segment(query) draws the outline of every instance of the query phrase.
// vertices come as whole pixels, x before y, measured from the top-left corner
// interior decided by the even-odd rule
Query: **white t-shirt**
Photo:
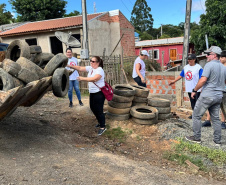
[[[144,61],[139,58],[141,57],[137,57],[134,63],[133,72],[132,77],[135,78],[139,75],[137,74],[136,69],[136,64],[140,63],[139,64],[141,65],[140,70],[140,72],[144,79],[145,77],[145,65]]]
[[[77,58],[73,57],[68,59],[68,63],[66,64],[73,66],[77,66],[78,65],[78,61]],[[79,75],[77,70],[73,70],[75,71],[69,76],[69,80],[77,80],[77,78]],[[68,67],[64,67],[68,70],[70,70],[72,69]]]
[[[97,84],[100,88],[104,86],[105,84],[105,79],[104,81],[105,76],[104,71],[102,68],[103,67],[99,67],[95,69],[90,66],[86,66],[86,70],[88,73],[88,77],[93,77],[97,74],[101,75],[101,77],[96,83],[95,81],[95,85],[93,82],[89,82],[88,84],[89,88],[89,93],[96,93],[100,91],[100,89],[96,86]]]

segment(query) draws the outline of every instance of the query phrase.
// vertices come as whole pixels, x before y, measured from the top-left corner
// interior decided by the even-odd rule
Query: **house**
[[[102,56],[105,50],[105,55],[110,55],[116,46],[119,41],[119,43],[113,54],[116,55],[121,54],[123,49],[124,56],[135,56],[135,46],[134,27],[119,10],[113,10],[113,11],[91,14],[87,14],[88,26],[88,41],[89,45],[90,55],[97,55]],[[60,41],[59,41],[55,35],[55,31],[59,31],[67,33],[71,32],[73,37],[77,38],[82,44],[82,16],[80,15],[78,16],[69,17],[33,22],[28,22],[18,26],[9,30],[4,31],[0,32],[0,36],[4,43],[9,43],[16,39],[21,39],[26,41],[30,45],[38,45],[42,47],[42,52],[46,52],[55,54],[60,53],[64,53],[67,47]],[[73,48],[73,52],[80,53],[81,47],[79,48]]]
[[[178,37],[174,38],[170,38],[153,40],[147,40],[136,42],[135,45],[136,55],[139,55],[141,49],[142,50],[146,50],[149,52],[150,56],[151,59],[155,60],[162,65],[165,66],[171,61],[179,60],[182,59],[183,51],[183,37]],[[189,53],[194,53],[194,48],[193,44],[189,44]]]

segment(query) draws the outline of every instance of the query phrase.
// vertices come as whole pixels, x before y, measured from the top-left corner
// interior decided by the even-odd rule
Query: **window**
[[[25,39],[25,40],[28,44],[29,46],[33,45],[37,45],[37,39],[35,38],[31,38],[33,39]]]
[[[159,60],[159,50],[150,50],[148,51],[150,56],[149,58],[151,59],[158,60]]]

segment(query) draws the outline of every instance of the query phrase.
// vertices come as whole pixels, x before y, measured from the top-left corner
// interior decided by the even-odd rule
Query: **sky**
[[[177,25],[181,22],[185,22],[186,0],[146,0],[146,1],[151,9],[151,13],[154,20],[153,27],[158,28],[163,24],[170,24]],[[96,12],[102,12],[119,9],[126,17],[129,21],[130,19],[132,10],[136,0],[86,0],[87,8],[87,13],[90,14],[94,13],[94,3],[96,7]],[[200,17],[201,14],[205,13],[205,0],[192,0],[191,22],[199,23]],[[81,0],[65,0],[68,2],[66,6],[66,13],[69,13],[75,10],[81,12]],[[11,4],[9,4],[8,0],[0,0],[0,4],[4,3],[7,5],[5,10],[12,12],[13,15],[16,15],[14,10],[12,10]]]

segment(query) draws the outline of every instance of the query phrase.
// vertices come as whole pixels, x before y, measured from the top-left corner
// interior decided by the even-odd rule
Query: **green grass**
[[[120,142],[125,142],[127,135],[131,133],[130,131],[128,132],[129,131],[124,131],[120,128],[122,127],[118,127],[116,128],[110,129],[110,127],[111,126],[107,125],[107,132],[106,130],[105,134],[109,139],[114,140],[118,140]]]

